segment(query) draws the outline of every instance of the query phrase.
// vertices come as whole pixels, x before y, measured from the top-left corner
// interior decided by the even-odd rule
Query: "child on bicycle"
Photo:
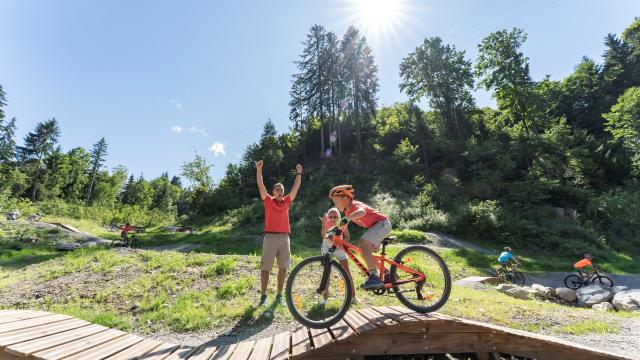
[[[504,247],[503,251],[498,258],[498,262],[502,269],[506,270],[507,271],[511,271],[512,267],[512,263],[513,263],[519,266],[520,264],[513,255],[512,253],[512,249],[511,248],[507,246],[508,247]]]
[[[120,236],[123,241],[126,246],[130,240],[129,232],[131,232],[135,229],[130,225],[131,224],[127,222],[121,229],[121,233]]]
[[[320,219],[322,223],[321,234],[323,238],[321,249],[321,254],[326,254],[332,246],[333,244],[331,240],[324,235],[332,228],[339,225],[341,218],[339,210],[335,207],[328,210]],[[334,255],[340,264],[346,271],[348,276],[351,281],[353,298],[351,303],[358,304],[360,300],[356,297],[355,289],[353,286],[353,278],[349,268],[347,255],[343,249],[337,248],[334,253]],[[343,239],[348,242],[350,239],[350,235],[346,227],[343,233]],[[323,295],[324,299],[321,304],[325,305],[329,294],[325,292]]]
[[[354,190],[352,185],[339,185],[330,190],[329,197],[333,202],[335,206],[339,210],[344,212],[345,216],[341,222],[342,225],[352,221],[358,225],[367,229],[360,239],[359,246],[368,269],[369,279],[360,286],[365,290],[375,289],[384,287],[384,282],[381,280],[376,271],[377,263],[372,253],[379,247],[384,238],[388,236],[392,229],[391,223],[385,214],[361,202],[354,199]]]
[[[589,253],[585,253],[583,259],[575,263],[574,267],[581,277],[585,279],[589,279],[592,274],[594,270],[594,266],[592,262],[593,258],[593,255]]]

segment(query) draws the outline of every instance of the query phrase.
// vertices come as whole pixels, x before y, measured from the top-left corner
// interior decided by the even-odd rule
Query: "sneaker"
[[[283,299],[281,294],[277,294],[279,295],[276,295],[275,302],[277,305],[281,305],[284,306],[285,304],[284,300]]]
[[[266,304],[267,299],[267,295],[266,294],[262,294],[260,300],[259,305],[258,303],[259,308],[261,306],[265,306]]]
[[[384,282],[380,280],[380,279],[377,274],[371,274],[367,281],[361,285],[361,288],[365,290],[376,289],[385,287],[384,286]]]
[[[320,305],[323,307],[325,307],[327,303],[327,301],[328,300],[325,299],[321,300]]]

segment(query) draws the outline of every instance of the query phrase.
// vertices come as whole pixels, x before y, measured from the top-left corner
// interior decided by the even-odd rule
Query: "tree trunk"
[[[94,184],[95,176],[95,172],[92,172],[91,180],[89,186],[87,196],[85,202],[86,203],[88,204],[91,196],[93,184]]]
[[[34,179],[32,192],[31,197],[31,201],[34,202],[35,202],[36,192],[38,179],[39,177],[41,163],[42,159],[42,155],[41,155],[38,160],[38,162],[36,172]]]

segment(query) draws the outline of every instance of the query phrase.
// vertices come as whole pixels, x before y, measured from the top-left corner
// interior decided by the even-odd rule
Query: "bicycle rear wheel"
[[[451,289],[451,277],[447,266],[443,259],[436,253],[432,250],[424,246],[416,245],[418,246],[410,246],[400,251],[394,261],[413,271],[418,272],[427,276],[424,280],[416,282],[410,280],[420,276],[395,265],[392,265],[390,270],[391,278],[396,280],[393,287],[396,296],[402,304],[415,311],[424,313],[434,311],[442,307],[448,299]]]
[[[580,276],[573,274],[572,274],[565,277],[564,282],[565,286],[568,288],[575,290],[579,289],[582,286],[583,280]]]
[[[340,321],[348,310],[353,296],[349,277],[346,272],[337,261],[331,260],[329,264],[325,266],[327,259],[323,256],[316,256],[305,259],[293,268],[288,278],[285,292],[287,305],[293,317],[302,324],[311,328],[326,328]],[[325,290],[319,292],[324,272],[328,271],[328,281]]]

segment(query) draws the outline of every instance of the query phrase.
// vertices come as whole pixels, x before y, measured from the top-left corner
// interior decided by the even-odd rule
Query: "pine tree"
[[[107,155],[107,143],[104,137],[94,144],[91,153],[91,162],[90,181],[85,201],[89,202],[93,188],[94,183],[96,175],[102,166],[105,160],[105,156]]]
[[[59,127],[55,117],[43,123],[38,123],[35,130],[27,134],[24,139],[25,145],[19,149],[23,163],[33,164],[35,167],[34,174],[32,178],[32,185],[30,199],[35,201],[40,181],[40,177],[43,160],[45,156],[51,153],[55,147],[60,133]]]

